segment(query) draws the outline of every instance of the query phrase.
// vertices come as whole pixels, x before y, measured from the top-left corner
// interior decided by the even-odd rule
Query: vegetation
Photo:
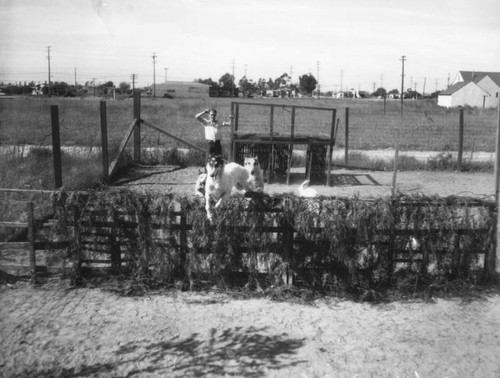
[[[437,295],[450,281],[467,282],[478,285],[484,277],[485,254],[492,253],[496,216],[492,202],[455,197],[441,198],[436,197],[408,196],[371,200],[356,198],[320,198],[312,201],[289,195],[256,197],[250,200],[234,197],[218,210],[216,226],[208,224],[200,199],[169,194],[158,196],[154,193],[138,193],[127,191],[100,191],[83,194],[74,193],[69,196],[62,192],[56,197],[59,234],[73,241],[67,256],[79,268],[79,260],[100,260],[109,254],[109,248],[100,247],[107,238],[110,226],[124,263],[121,270],[114,265],[115,273],[129,272],[134,287],[153,287],[175,285],[178,281],[185,289],[188,282],[196,288],[218,285],[228,288],[242,288],[246,283],[272,294],[281,283],[283,275],[293,271],[297,287],[333,295],[347,295],[367,300],[377,300],[395,291],[407,296],[427,294],[433,289]],[[179,219],[181,212],[186,218],[185,229]],[[292,226],[295,231],[286,236]]]

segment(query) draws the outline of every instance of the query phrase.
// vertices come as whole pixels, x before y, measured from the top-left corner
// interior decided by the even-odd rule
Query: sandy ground
[[[495,175],[490,173],[470,173],[415,171],[408,172],[398,172],[396,176],[396,187],[398,191],[407,194],[420,193],[425,195],[456,196],[468,196],[482,198],[494,198],[495,190]],[[116,185],[134,190],[150,190],[163,192],[188,193],[194,193],[194,187],[198,174],[202,172],[202,168],[193,167],[182,169],[170,166],[159,166],[155,167],[143,167],[130,171],[128,176],[121,179]],[[321,195],[373,197],[391,196],[394,172],[370,171],[338,169],[332,171],[332,186],[328,187],[324,185],[310,185]],[[278,182],[265,185],[265,192],[270,194],[277,193],[293,193],[298,194],[297,188],[305,179],[304,169],[294,169],[290,185],[284,185],[283,178]],[[370,180],[368,176],[375,180],[376,184]]]
[[[137,298],[123,297],[97,289],[82,289],[66,290],[60,287],[35,289],[23,285],[13,289],[4,287],[0,292],[1,308],[0,376],[5,377],[216,377],[226,376],[255,377],[500,377],[500,296],[494,295],[473,301],[447,300],[439,299],[433,302],[400,302],[381,305],[373,305],[328,299],[317,300],[309,304],[274,302],[268,299],[234,299],[222,294],[174,292]]]
[[[327,298],[308,304],[272,301],[268,299],[237,299],[215,292],[186,293],[177,291],[137,298],[121,297],[101,289],[71,289],[55,284],[39,288],[32,288],[22,282],[12,286],[0,285],[0,377],[219,377],[223,376],[254,377],[470,377],[490,378],[500,377],[500,295],[495,295],[471,301],[437,299],[431,302],[397,302],[380,305],[363,304]],[[398,190],[409,193],[489,197],[494,194],[494,176],[490,174],[461,174],[441,172],[402,172],[397,175]],[[136,190],[152,190],[192,193],[199,169],[178,170],[174,167],[156,167],[135,171],[121,181],[121,185]],[[393,176],[391,172],[356,172],[336,171],[337,176],[359,174],[359,184],[314,187],[320,194],[380,196],[390,195]],[[276,184],[266,185],[266,192],[295,192],[303,177],[297,176],[291,186]],[[366,179],[366,174],[370,175],[379,185]]]

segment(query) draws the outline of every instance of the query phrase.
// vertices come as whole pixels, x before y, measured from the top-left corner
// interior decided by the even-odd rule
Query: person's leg
[[[214,153],[217,155],[222,155],[222,151],[221,142],[220,140],[216,140],[214,144]]]

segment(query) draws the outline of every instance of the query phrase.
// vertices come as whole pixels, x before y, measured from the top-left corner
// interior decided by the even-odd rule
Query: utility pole
[[[451,87],[450,86],[450,73],[448,73],[447,84],[447,88]]]
[[[343,70],[341,70],[340,73],[341,81],[340,88],[340,92],[343,92]]]
[[[401,116],[403,116],[403,108],[404,90],[404,63],[406,59],[405,55],[404,57],[403,55],[400,60],[402,61],[402,66],[401,85]]]
[[[319,64],[320,64],[318,60],[317,62],[317,76],[318,90],[318,94],[317,96],[319,99],[320,95],[320,91],[319,76]]]
[[[51,71],[50,62],[51,58],[50,53],[51,46],[47,46],[47,50],[48,56],[47,54],[48,64],[48,95],[50,98],[51,94]]]
[[[138,76],[137,74],[131,74],[132,85],[133,93],[134,95],[135,91],[135,81],[137,80]]]
[[[235,88],[234,81],[234,72],[235,62],[233,58],[232,63],[232,76],[231,93],[231,97],[234,97],[234,86]]]
[[[165,72],[165,83],[167,83],[167,74],[168,68],[164,68]]]
[[[75,88],[75,92],[77,89],[77,69],[78,68],[74,67],[74,74]]]
[[[383,74],[381,74],[380,82],[380,84],[381,82],[380,87],[383,88]]]
[[[95,87],[96,82],[96,78],[93,78],[93,96],[96,97],[96,85]]]
[[[375,93],[376,82],[373,82],[373,92],[371,93]]]
[[[156,58],[157,56],[155,52],[154,51],[152,56],[153,60],[153,97],[156,97],[156,89],[155,76],[155,72]]]

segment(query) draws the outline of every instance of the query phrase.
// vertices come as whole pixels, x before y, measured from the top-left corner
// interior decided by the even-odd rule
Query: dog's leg
[[[218,201],[216,202],[215,207],[216,208],[218,208],[221,204],[223,200],[229,197],[229,195],[227,195],[224,191],[220,197]]]
[[[205,198],[206,200],[205,207],[207,215],[208,220],[209,220],[211,224],[213,220],[213,215],[210,208],[210,195],[207,190],[206,193]]]

